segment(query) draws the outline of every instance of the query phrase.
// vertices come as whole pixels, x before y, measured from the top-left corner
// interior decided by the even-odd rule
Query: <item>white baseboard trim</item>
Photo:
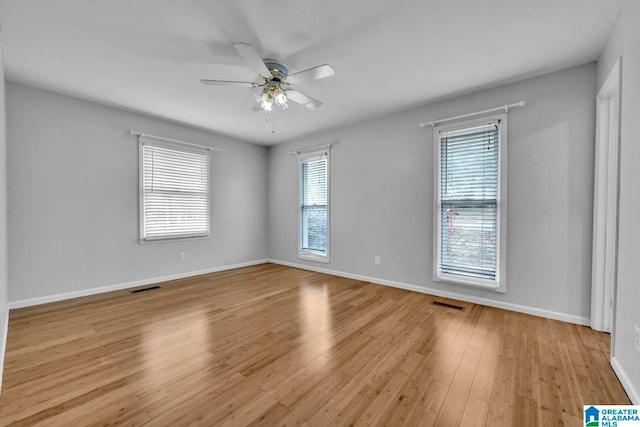
[[[629,398],[634,405],[640,405],[640,394],[622,366],[616,358],[612,357],[610,362],[613,369]]]
[[[408,290],[430,295],[453,299],[498,308],[571,323],[589,326],[591,322],[589,318],[527,306],[493,300],[485,298],[477,297],[410,284],[371,277],[323,268],[294,263],[269,258],[268,262],[337,276]]]
[[[6,347],[8,335],[9,315],[9,311],[7,308],[6,312],[2,330],[0,332],[0,395],[2,390],[2,384],[4,363],[6,351]]]
[[[211,273],[228,270],[257,265],[267,263],[268,259],[261,259],[241,263],[199,270],[152,278],[95,288],[86,289],[70,292],[16,301],[9,301],[9,309],[14,309],[27,307],[65,300],[75,298],[131,288],[167,281],[181,279]]]
[[[9,309],[15,309],[44,304],[69,299],[125,289],[205,274],[245,267],[262,264],[266,262],[323,273],[412,291],[447,298],[499,308],[587,326],[591,323],[589,318],[577,316],[533,307],[503,302],[485,298],[477,297],[410,284],[334,270],[273,259],[261,259],[237,264],[216,267],[195,271],[187,272],[112,285],[29,299],[9,302]]]

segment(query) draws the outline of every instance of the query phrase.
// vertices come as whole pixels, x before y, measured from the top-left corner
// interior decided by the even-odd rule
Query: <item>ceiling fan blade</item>
[[[295,102],[300,104],[310,109],[314,110],[319,108],[323,103],[306,95],[296,90],[292,89],[287,89],[285,93],[288,99]]]
[[[265,65],[262,59],[256,50],[252,45],[243,43],[238,43],[233,45],[234,47],[251,67],[262,77],[271,77],[271,73]]]
[[[201,79],[201,83],[207,85],[224,85],[228,86],[247,87],[254,87],[258,86],[256,84],[252,82],[230,81],[219,80]]]
[[[325,78],[335,75],[335,70],[330,66],[326,64],[323,64],[318,66],[305,70],[291,74],[287,78],[287,82],[294,83],[294,84],[303,82]]]

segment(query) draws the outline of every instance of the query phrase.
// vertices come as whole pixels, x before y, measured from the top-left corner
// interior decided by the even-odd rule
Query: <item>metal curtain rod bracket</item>
[[[496,107],[489,109],[466,114],[462,115],[445,118],[429,122],[423,122],[419,124],[420,127],[433,126],[442,123],[450,121],[469,117],[476,116],[489,113],[502,110],[506,113],[508,112],[510,108],[521,107],[526,105],[526,101],[519,101],[521,102],[511,104],[507,104],[502,106]]]
[[[148,134],[138,131],[130,130],[130,134],[140,137],[148,137],[150,138],[168,142],[172,142],[188,146],[195,147],[208,150],[209,151],[215,151],[222,152],[222,148],[207,146],[208,145],[197,144],[180,140],[158,136]]]

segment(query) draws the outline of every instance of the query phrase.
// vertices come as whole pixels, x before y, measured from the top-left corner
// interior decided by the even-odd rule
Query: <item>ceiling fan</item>
[[[291,74],[288,73],[288,68],[277,60],[269,59],[262,59],[253,46],[245,43],[238,43],[233,46],[251,67],[258,73],[260,80],[256,82],[230,81],[220,80],[201,79],[201,83],[208,85],[222,85],[255,88],[260,88],[261,92],[255,96],[256,104],[253,111],[271,111],[274,104],[285,110],[288,106],[287,102],[290,100],[311,109],[315,110],[321,106],[321,102],[297,90],[290,88],[291,85],[332,76],[336,73],[331,66],[324,64]]]

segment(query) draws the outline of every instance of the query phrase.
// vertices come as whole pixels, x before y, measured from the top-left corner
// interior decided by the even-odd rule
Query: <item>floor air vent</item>
[[[461,311],[464,311],[464,307],[439,301],[433,301],[432,304],[435,305],[450,308]]]
[[[159,286],[152,286],[150,287],[138,289],[131,291],[129,292],[133,294],[134,294],[142,292],[151,290],[158,289],[161,287]]]

